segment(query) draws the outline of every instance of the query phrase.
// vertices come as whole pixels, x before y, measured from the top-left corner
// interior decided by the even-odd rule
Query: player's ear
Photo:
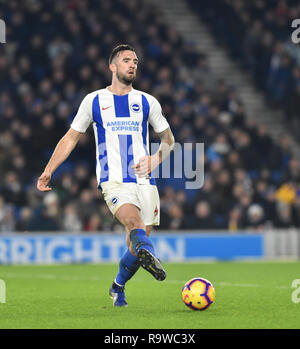
[[[114,73],[115,73],[117,68],[116,65],[117,64],[111,63],[109,66],[110,71]]]

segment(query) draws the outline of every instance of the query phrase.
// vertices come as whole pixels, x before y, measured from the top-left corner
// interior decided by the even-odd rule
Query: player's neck
[[[113,80],[111,85],[107,87],[108,90],[114,94],[119,95],[125,95],[129,93],[132,89],[132,85],[131,84],[129,85],[122,84],[115,81],[114,82]]]

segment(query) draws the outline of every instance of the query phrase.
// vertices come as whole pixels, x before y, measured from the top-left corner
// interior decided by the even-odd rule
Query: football
[[[204,310],[210,307],[213,302],[214,302],[215,298],[215,289],[211,282],[206,279],[202,278],[194,278],[186,282],[182,290],[182,299],[186,306],[187,306],[191,309],[196,310]]]

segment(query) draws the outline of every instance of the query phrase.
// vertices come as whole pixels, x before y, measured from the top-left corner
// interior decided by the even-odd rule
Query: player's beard
[[[126,76],[125,74],[123,75],[121,74],[117,71],[116,75],[118,80],[122,83],[128,86],[132,84],[135,79],[135,75],[133,73],[132,77]]]

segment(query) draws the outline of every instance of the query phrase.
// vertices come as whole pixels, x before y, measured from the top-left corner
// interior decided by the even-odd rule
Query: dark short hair
[[[135,50],[131,45],[127,44],[121,44],[117,46],[112,50],[112,51],[109,58],[109,64],[111,64],[111,63],[115,56],[116,57],[119,53],[119,52],[123,51],[128,50],[135,52]]]

